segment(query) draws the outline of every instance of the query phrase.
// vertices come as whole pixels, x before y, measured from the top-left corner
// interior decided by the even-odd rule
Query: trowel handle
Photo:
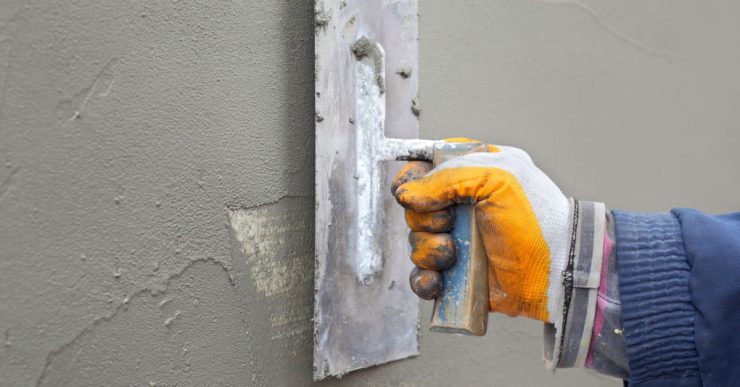
[[[489,309],[488,278],[488,262],[475,219],[475,204],[461,204],[454,207],[454,228],[451,234],[456,247],[457,259],[454,265],[443,272],[444,287],[440,296],[435,300],[430,331],[480,336],[485,335]],[[433,161],[435,166],[451,158],[474,152],[484,152],[488,149],[483,143],[443,143],[435,146]]]

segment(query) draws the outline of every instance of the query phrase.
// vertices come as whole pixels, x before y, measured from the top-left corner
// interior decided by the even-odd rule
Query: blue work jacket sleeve
[[[629,385],[642,387],[663,386],[733,386],[740,381],[740,336],[736,333],[740,327],[740,213],[712,216],[691,209],[676,209],[669,213],[635,213],[614,211],[618,273],[622,318],[629,369]]]

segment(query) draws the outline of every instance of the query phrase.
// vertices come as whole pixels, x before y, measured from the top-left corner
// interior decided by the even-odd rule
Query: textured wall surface
[[[0,5],[0,375],[3,386],[52,385],[310,385],[313,254],[313,2],[93,1],[4,0]],[[737,25],[739,6],[732,2],[692,3],[687,1],[607,2],[470,1],[462,3],[426,0],[421,5],[421,52],[422,134],[428,137],[462,134],[525,147],[567,192],[627,209],[665,209],[672,205],[690,205],[713,211],[738,209],[740,180],[733,177],[739,143]],[[428,334],[423,319],[420,357],[358,372],[320,385],[605,385],[619,384],[579,370],[550,375],[541,368],[538,323],[493,316],[489,336],[482,340]]]
[[[48,385],[300,385],[311,378],[311,353],[313,181],[313,2],[211,1],[8,1],[0,2],[0,170],[0,382],[3,386]],[[230,227],[245,215],[257,219],[265,208],[276,214],[273,231],[250,234],[246,227],[238,233]],[[279,290],[266,285],[265,276],[279,277]]]

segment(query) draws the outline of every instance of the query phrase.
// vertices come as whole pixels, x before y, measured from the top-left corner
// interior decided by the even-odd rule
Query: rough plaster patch
[[[296,269],[304,263],[313,259],[312,246],[306,239],[306,234],[313,234],[311,198],[300,197],[290,197],[282,199],[276,203],[253,208],[231,210],[229,214],[231,226],[245,256],[247,261],[247,268],[254,285],[261,294],[268,297],[288,291],[305,277],[306,273]]]
[[[285,197],[275,203],[247,209],[233,209],[229,211],[230,223],[241,252],[246,260],[246,268],[255,290],[267,298],[269,318],[271,340],[289,339],[295,336],[306,336],[311,329],[312,302],[311,298],[313,262],[313,197]]]

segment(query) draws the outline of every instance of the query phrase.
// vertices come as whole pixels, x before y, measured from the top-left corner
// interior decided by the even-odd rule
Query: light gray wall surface
[[[2,386],[51,385],[310,385],[313,254],[313,2],[95,1],[5,0],[0,5],[0,380]],[[698,3],[683,1],[623,2],[445,1],[423,0],[420,11],[422,136],[439,137],[462,134],[525,148],[568,194],[605,201],[611,207],[664,210],[675,204],[722,212],[740,207],[740,179],[733,178],[740,158],[738,46],[740,6],[733,2]],[[489,336],[482,340],[429,334],[423,319],[420,357],[355,373],[318,385],[461,385],[619,385],[580,369],[551,376],[541,368],[540,324],[493,315]]]

